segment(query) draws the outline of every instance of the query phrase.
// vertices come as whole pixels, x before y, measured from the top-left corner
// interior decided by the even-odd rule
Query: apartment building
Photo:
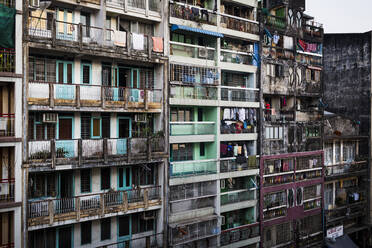
[[[261,34],[261,88],[262,92],[261,105],[261,120],[262,124],[260,172],[260,215],[261,241],[262,247],[322,247],[323,234],[322,213],[323,178],[322,123],[323,110],[322,101],[322,54],[323,30],[322,25],[315,22],[313,18],[305,14],[305,1],[269,1],[262,1]]]
[[[170,2],[169,25],[169,135],[170,157],[169,174],[168,243],[169,247],[258,247],[260,239],[258,217],[258,177],[259,173],[257,158],[258,153],[259,113],[258,57],[259,28],[257,16],[258,1],[254,0],[212,1],[177,0]]]
[[[23,75],[22,68],[22,31],[14,27],[22,27],[22,16],[20,13],[22,9],[22,3],[10,0],[0,1],[0,28],[2,32],[0,39],[0,142],[1,165],[0,176],[0,243],[0,247],[20,247],[22,244],[21,208],[22,198],[22,175],[21,171],[22,161],[22,91],[22,79]]]
[[[362,33],[324,34],[324,101],[327,111],[334,113],[327,115],[325,129],[325,163],[326,167],[325,202],[325,217],[327,228],[327,235],[337,233],[336,243],[347,239],[352,240],[360,247],[370,247],[369,235],[370,230],[365,228],[371,223],[371,194],[369,189],[371,185],[371,173],[369,161],[370,152],[371,124],[370,120],[371,112],[371,102],[370,95],[371,89],[372,31]]]
[[[349,239],[349,237],[357,243],[359,247],[367,247],[368,227],[366,220],[369,214],[364,210],[368,209],[368,145],[368,136],[363,136],[359,134],[360,123],[341,116],[326,112],[325,117],[324,133],[325,137],[324,152],[325,179],[324,190],[324,213],[326,223],[327,239],[333,236],[340,228],[343,235]]]
[[[163,1],[145,0],[113,1],[87,0],[80,1],[63,0],[54,2],[30,1],[25,11],[24,43],[26,48],[24,56],[26,93],[24,99],[27,107],[24,111],[26,122],[23,131],[25,138],[24,161],[25,189],[23,197],[26,215],[25,225],[28,247],[162,247],[164,243],[164,186],[167,164],[167,114],[166,101],[168,64],[164,47],[164,37],[167,21],[163,18],[167,4]]]

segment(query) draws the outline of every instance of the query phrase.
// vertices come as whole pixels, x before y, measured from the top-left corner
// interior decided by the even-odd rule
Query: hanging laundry
[[[144,36],[145,35],[141,34],[132,33],[132,39],[133,49],[138,50],[144,50]]]
[[[223,120],[229,120],[231,116],[231,113],[229,108],[225,108],[223,114]]]
[[[245,118],[245,109],[244,108],[240,108],[239,111],[239,120],[242,122],[244,122]]]
[[[280,39],[280,36],[278,35],[274,35],[273,39],[273,43],[276,45],[277,45]]]
[[[163,51],[163,38],[161,37],[152,37],[153,43],[153,51],[155,52],[162,53]]]

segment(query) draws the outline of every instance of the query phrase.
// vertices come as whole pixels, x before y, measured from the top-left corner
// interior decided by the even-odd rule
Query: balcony
[[[209,66],[214,66],[215,60],[216,55],[215,48],[206,46],[202,46],[184,43],[172,41],[170,41],[170,61],[181,63],[189,63],[197,65],[203,64],[207,64]]]
[[[2,73],[3,74],[5,75],[8,73],[14,73],[15,71],[15,49],[7,48],[0,48],[0,77]]]
[[[14,202],[15,192],[15,187],[14,189],[15,183],[15,179],[13,178],[9,179],[0,179],[0,206],[2,203],[13,202]]]
[[[260,233],[259,229],[259,225],[260,224],[256,223],[255,224],[251,224],[225,230],[221,231],[220,239],[221,245],[222,246],[226,246],[227,248],[230,244],[250,239],[256,238],[256,242],[260,241],[259,240],[259,233]]]
[[[199,7],[194,5],[187,5],[183,3],[175,2],[171,1],[170,4],[170,13],[171,17],[170,22],[172,24],[178,24],[195,27],[199,25],[202,29],[206,29],[211,31],[215,31],[218,29],[215,27],[217,24],[217,14],[212,11],[208,9]]]
[[[251,20],[231,15],[221,13],[221,24],[220,24],[222,29],[221,32],[225,34],[233,35],[239,37],[243,37],[248,39],[257,40],[260,38],[258,37],[259,31],[259,27],[258,22]]]
[[[215,139],[215,122],[170,122],[170,143],[180,143],[189,141],[202,142],[213,142]]]
[[[60,222],[64,223],[67,220],[75,221],[79,222],[80,219],[95,216],[100,218],[115,213],[127,212],[133,210],[137,211],[142,208],[147,208],[161,205],[161,186],[152,186],[152,187],[133,189],[125,191],[115,191],[85,195],[82,195],[69,198],[62,198],[41,200],[37,201],[29,200],[28,205],[28,226],[33,227],[39,225],[52,224]]]
[[[266,25],[272,28],[276,29],[285,30],[287,26],[287,23],[286,18],[282,17],[278,17],[273,15],[270,15],[266,17]]]
[[[63,140],[28,141],[28,163],[32,164],[33,169],[38,168],[45,167],[50,169],[54,169],[59,166],[75,168],[85,164],[88,166],[94,166],[106,164],[110,161],[110,165],[121,165],[135,161],[150,161],[154,159],[162,159],[165,155],[165,144],[164,137],[149,137],[145,138],[134,138],[96,139],[82,140],[84,139]]]
[[[218,106],[218,88],[215,86],[196,84],[193,86],[184,85],[170,84],[170,94],[169,96],[170,100],[170,104],[175,105],[186,105],[207,106]]]
[[[99,248],[111,248],[124,247],[122,248],[129,247],[145,247],[158,248],[162,248],[165,241],[163,239],[165,234],[161,233],[151,235],[137,238],[133,238],[129,240],[113,243],[112,243],[102,246],[96,247]]]
[[[216,174],[217,172],[217,161],[212,159],[208,160],[189,161],[171,162],[170,165],[170,177],[173,178],[191,177],[196,176],[205,175]]]
[[[163,56],[163,51],[156,50],[153,37],[146,35],[143,36],[144,43],[134,46],[133,45],[133,33],[124,32],[92,26],[86,26],[81,24],[65,22],[52,19],[48,19],[32,16],[30,16],[28,22],[28,35],[31,42],[35,42],[34,46],[38,47],[37,43],[41,43],[40,48],[45,47],[45,43],[51,43],[55,50],[56,48],[75,53],[85,53],[88,55],[92,55],[92,49],[95,53],[100,52],[104,52],[113,53],[112,56],[117,56],[121,54],[127,57],[134,54],[152,56]]]
[[[170,229],[169,242],[171,246],[180,245],[186,243],[190,243],[194,241],[208,238],[216,236],[220,234],[220,229],[218,226],[218,217],[214,215],[210,216],[202,217],[201,218],[186,222],[180,223],[170,224],[169,231]],[[212,246],[207,247],[215,247],[213,243]],[[208,246],[202,246],[204,247]]]
[[[227,70],[243,71],[252,73],[256,72],[256,67],[253,62],[254,58],[252,54],[244,51],[238,51],[223,49],[221,49],[220,60],[221,68]]]
[[[162,103],[163,93],[161,89],[138,89],[119,87],[115,87],[96,85],[72,84],[42,83],[36,82],[29,82],[28,87],[28,103],[31,109],[45,109],[45,106],[55,109],[68,107],[72,110],[87,108],[99,111],[103,109],[107,109],[111,111],[124,111],[129,109],[136,110],[144,110],[156,112],[160,112],[162,108]]]

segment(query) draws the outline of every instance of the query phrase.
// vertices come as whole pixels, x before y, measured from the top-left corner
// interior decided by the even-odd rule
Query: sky
[[[370,31],[372,30],[372,0],[306,0],[306,13],[311,16],[315,17],[315,21],[323,24],[325,33],[358,33]]]

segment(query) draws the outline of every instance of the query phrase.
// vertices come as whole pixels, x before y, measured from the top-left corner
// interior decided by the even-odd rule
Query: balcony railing
[[[249,239],[254,238],[259,236],[259,225],[257,224],[249,224],[251,225],[246,225],[235,228],[225,230],[221,231],[221,246],[229,245],[229,244]]]
[[[248,156],[247,162],[239,163],[235,157],[233,158],[221,158],[220,161],[220,173],[230,172],[247,170],[258,169],[258,161],[256,155],[251,155],[253,156]]]
[[[175,162],[171,162],[170,165],[170,174],[171,178],[184,177],[202,175],[214,174],[217,173],[217,161],[212,159],[212,160],[185,161]]]
[[[29,200],[28,205],[29,226],[39,225],[44,224],[74,219],[78,221],[81,217],[110,214],[124,211],[124,212],[128,211],[128,208],[146,208],[159,205],[161,200],[160,193],[161,186],[151,186],[153,187],[140,188],[123,191],[111,191],[103,193],[99,193],[86,195],[82,195],[68,198],[63,198],[40,200],[37,201]]]
[[[165,144],[164,137],[149,137],[147,138],[129,138],[93,139],[85,140],[81,139],[67,140],[28,141],[28,161],[35,164],[40,163],[44,165],[44,163],[52,164],[52,167],[61,164],[65,164],[67,158],[70,163],[74,162],[78,165],[85,162],[107,162],[107,160],[123,161],[123,157],[129,161],[132,159],[142,158],[150,159],[164,153],[165,149]]]
[[[113,243],[97,247],[98,248],[115,248],[120,247],[124,248],[131,247],[144,247],[159,248],[163,247],[164,242],[163,237],[163,233],[157,233],[159,234],[155,234],[138,238],[134,238],[129,240]]]
[[[157,109],[162,109],[162,89],[139,89],[119,87],[115,87],[96,85],[74,84],[41,83],[37,82],[30,82],[28,85],[28,103],[31,105],[35,105],[66,106],[85,107],[122,108],[134,108]]]
[[[85,45],[113,49],[119,47],[123,48],[127,51],[139,51],[150,54],[150,53],[161,54],[162,52],[156,50],[152,37],[145,34],[143,38],[143,46],[134,46],[132,41],[134,34],[115,30],[92,26],[88,26],[80,24],[60,21],[53,19],[49,19],[32,16],[30,16],[28,23],[28,35],[36,40],[43,39],[50,40],[54,45],[57,41],[61,45],[66,45],[77,46],[81,48]]]
[[[259,32],[259,26],[257,22],[243,18],[230,15],[226,14],[220,14],[221,16],[221,27],[247,33],[258,34]]]
[[[221,57],[220,55],[221,60],[219,61],[224,62],[236,64],[253,65],[253,58],[252,54],[245,52],[235,51],[223,49],[221,49]]]
[[[0,72],[5,72],[14,73],[15,71],[15,49],[7,48],[0,48]]]
[[[170,244],[175,245],[202,239],[220,234],[220,229],[218,225],[217,217],[213,219],[204,221],[200,220],[200,222],[195,222],[188,224],[181,224],[178,226],[170,227],[170,233],[169,240]],[[211,247],[217,247],[215,246],[208,246]]]
[[[368,164],[364,161],[358,161],[360,162],[355,162],[343,164],[339,164],[335,165],[325,166],[325,175],[328,176],[334,176],[352,173],[359,172],[367,171],[368,169]]]
[[[175,3],[170,3],[170,9],[171,17],[173,17],[189,21],[192,21],[204,24],[215,25],[217,24],[217,14],[216,14],[210,10],[202,8],[192,5],[187,5],[183,3],[173,2]]]
[[[235,203],[252,200],[255,200],[255,191],[253,190],[247,189],[243,189],[241,190],[237,190],[233,192],[229,192],[221,193],[221,205],[225,205]]]
[[[170,122],[170,135],[172,136],[193,135],[211,135],[215,134],[215,122]]]
[[[233,87],[225,86],[220,86],[221,90],[221,100],[224,101],[229,101],[248,102],[257,102],[258,100],[258,89],[244,88]]]
[[[282,29],[286,29],[287,25],[286,20],[286,18],[274,16],[275,15],[268,15],[266,21],[266,25],[271,26],[274,28]]]
[[[171,85],[171,87],[170,98],[181,99],[185,99],[206,100],[217,100],[218,92],[218,88],[214,86],[202,85],[195,85],[194,87],[190,86],[180,85]]]
[[[193,58],[209,60],[213,61],[215,57],[215,48],[189,44],[178,42],[170,41],[170,55],[177,56],[185,57],[189,58]]]
[[[0,137],[10,137],[15,135],[15,114],[0,114]]]
[[[15,180],[14,178],[12,179],[0,179],[0,203],[6,202],[10,202],[14,201],[14,190]]]

